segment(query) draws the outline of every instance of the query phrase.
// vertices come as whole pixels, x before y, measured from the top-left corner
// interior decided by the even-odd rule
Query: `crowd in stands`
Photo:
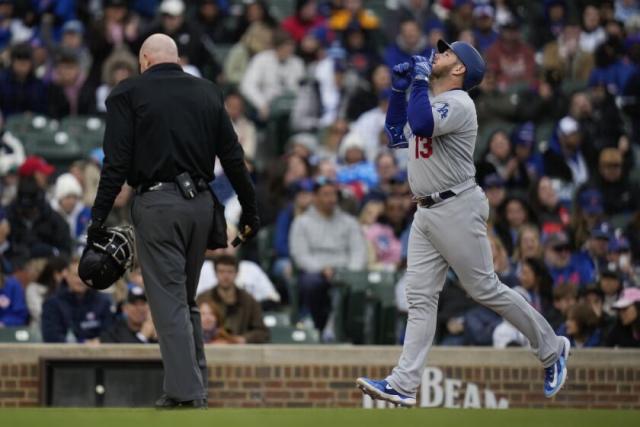
[[[488,61],[483,84],[469,93],[477,107],[479,127],[475,156],[478,183],[485,190],[491,209],[488,225],[496,274],[547,318],[559,334],[569,337],[575,347],[640,346],[640,1],[634,0],[367,0],[0,0],[0,328],[31,325],[46,342],[154,342],[156,338],[138,268],[106,292],[91,291],[80,282],[76,271],[104,154],[98,149],[67,163],[41,157],[8,125],[19,117],[103,117],[108,92],[119,82],[138,73],[136,54],[145,37],[159,31],[175,39],[184,71],[222,85],[227,107],[256,185],[263,230],[251,244],[207,254],[197,293],[206,343],[269,342],[269,330],[262,321],[263,311],[293,308],[299,322],[316,327],[325,342],[335,341],[335,275],[341,270],[392,272],[398,276],[396,299],[399,320],[407,309],[403,293],[409,228],[415,208],[406,173],[407,150],[388,150],[384,122],[391,85],[390,68],[414,55],[428,55],[439,38],[472,42]],[[467,297],[452,269],[440,296],[436,343],[448,345],[528,346],[526,340],[513,326]],[[240,216],[239,202],[219,165],[212,186],[225,205],[231,230]],[[127,223],[134,190],[124,185],[107,225]]]

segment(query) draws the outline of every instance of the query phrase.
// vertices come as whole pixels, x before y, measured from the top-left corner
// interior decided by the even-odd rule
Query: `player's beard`
[[[442,78],[450,74],[451,70],[456,66],[456,63],[447,66],[437,67],[435,65],[432,71],[431,77],[438,79]]]

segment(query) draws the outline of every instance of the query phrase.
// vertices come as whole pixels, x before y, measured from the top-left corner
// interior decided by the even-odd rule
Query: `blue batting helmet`
[[[463,83],[463,89],[468,91],[481,83],[483,79],[486,67],[486,64],[480,53],[472,46],[469,43],[461,41],[457,41],[451,44],[448,43],[443,40],[438,40],[437,45],[438,52],[442,53],[449,49],[451,49],[465,66],[466,71]]]

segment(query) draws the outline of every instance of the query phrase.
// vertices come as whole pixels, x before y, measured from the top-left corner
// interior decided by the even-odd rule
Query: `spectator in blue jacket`
[[[609,223],[605,222],[601,222],[592,229],[589,237],[584,246],[575,256],[576,259],[582,270],[589,272],[589,277],[586,283],[594,283],[596,282],[600,272],[606,269],[608,262],[607,258],[608,246],[613,233],[613,229]]]
[[[24,291],[16,278],[12,277],[6,277],[0,272],[0,328],[26,325],[28,318],[28,312],[25,300]]]
[[[476,46],[481,53],[485,52],[488,48],[492,46],[499,37],[499,33],[494,28],[494,8],[489,4],[479,4],[474,7],[473,13],[474,25],[473,34],[476,41]]]
[[[278,291],[282,294],[286,293],[282,288],[289,281],[293,279],[293,269],[289,247],[289,232],[292,224],[295,218],[305,212],[312,202],[313,198],[313,181],[309,179],[303,179],[293,183],[289,187],[291,202],[277,214],[273,239],[273,246],[275,250],[276,259],[273,265],[273,274],[277,283]]]
[[[31,47],[26,44],[20,44],[13,47],[11,51],[11,62],[10,67],[0,73],[0,108],[5,118],[11,115],[26,112],[45,113],[47,108],[47,99],[46,95],[47,91],[44,83],[35,76]]]
[[[65,271],[64,280],[61,290],[44,302],[41,321],[43,341],[61,343],[69,341],[84,342],[89,342],[99,337],[101,333],[109,328],[112,322],[111,302],[106,295],[91,289],[84,285],[78,275],[78,258],[71,262],[69,269]]]
[[[592,269],[578,259],[577,255],[572,254],[571,247],[568,236],[563,232],[547,235],[544,240],[544,254],[545,262],[553,279],[554,287],[563,284],[570,284],[577,287],[581,287],[587,285],[592,277]]]
[[[400,25],[400,31],[394,43],[390,44],[384,51],[384,60],[387,66],[391,68],[400,63],[405,62],[411,62],[411,57],[414,55],[428,56],[430,49],[427,38],[422,32],[417,22],[412,19],[404,20]]]

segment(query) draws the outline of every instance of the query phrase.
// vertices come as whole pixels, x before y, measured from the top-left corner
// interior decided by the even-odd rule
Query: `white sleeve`
[[[249,63],[240,85],[240,91],[252,105],[255,109],[261,109],[268,106],[268,100],[263,96],[263,92],[260,87],[261,85],[261,78],[264,66],[261,60],[263,56],[256,55]]]

